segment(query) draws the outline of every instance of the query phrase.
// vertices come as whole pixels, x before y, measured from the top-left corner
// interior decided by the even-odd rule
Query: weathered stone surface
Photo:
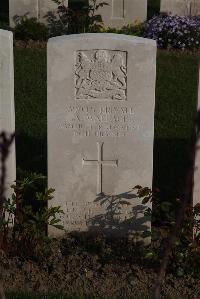
[[[101,15],[103,21],[106,27],[117,27],[119,28],[123,26],[128,24],[132,24],[137,21],[138,22],[142,22],[146,20],[147,16],[147,0],[104,0],[106,1],[97,0],[97,3],[105,2],[109,5],[105,5],[97,10],[95,14]]]
[[[76,76],[75,85],[76,95],[76,99],[87,99],[92,100],[96,99],[117,100],[126,100],[127,86],[127,53],[122,51],[96,50],[88,50],[86,51],[77,51],[76,55],[75,78]],[[120,83],[116,85],[116,76]],[[85,80],[86,77],[89,80]]]
[[[3,131],[10,134],[15,132],[15,121],[14,100],[14,82],[13,59],[13,37],[12,33],[8,31],[0,30],[0,132]],[[7,168],[6,187],[7,188],[6,193],[6,197],[10,196],[11,189],[9,188],[11,184],[13,184],[16,179],[16,170],[15,149],[15,145],[14,142],[10,150],[10,154],[6,164]]]
[[[152,187],[153,158],[154,114],[156,63],[156,42],[146,39],[114,34],[79,34],[81,35],[64,36],[50,39],[48,45],[48,186],[55,188],[55,199],[50,203],[55,206],[60,205],[66,214],[61,220],[67,231],[102,229],[106,232],[112,232],[118,234],[123,234],[129,231],[140,232],[150,228],[150,223],[142,214],[144,207],[132,188],[137,184]],[[58,236],[59,232],[49,227],[49,236]]]
[[[22,16],[26,15],[26,16],[31,18],[32,17],[36,18],[41,22],[46,23],[46,19],[45,17],[48,12],[56,10],[56,9],[58,5],[54,2],[51,0],[9,0],[9,10],[10,26],[13,27],[15,26],[15,19]],[[65,5],[69,4],[68,3],[68,0],[64,1]]]
[[[200,0],[161,0],[161,6],[160,11],[162,12],[169,13],[173,15],[178,15],[182,16],[187,15],[200,15]]]

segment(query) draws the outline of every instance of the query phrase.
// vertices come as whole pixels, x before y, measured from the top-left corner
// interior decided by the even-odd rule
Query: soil
[[[147,298],[155,280],[156,276],[156,265],[149,265],[141,262],[142,249],[139,245],[135,246],[130,240],[109,240],[99,237],[92,238],[87,236],[70,235],[66,239],[58,241],[54,244],[51,254],[47,254],[41,257],[26,258],[22,256],[9,256],[1,255],[1,261],[4,267],[3,276],[5,290],[21,292],[51,292],[56,293],[88,295],[98,298]],[[190,274],[179,277],[168,273],[162,291],[162,298],[181,298],[200,299],[200,279],[194,278]],[[30,248],[30,253],[32,252],[32,248]]]

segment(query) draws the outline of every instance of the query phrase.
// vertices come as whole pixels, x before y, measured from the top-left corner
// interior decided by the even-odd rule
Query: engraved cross
[[[97,195],[99,195],[103,194],[102,181],[103,183],[103,166],[107,166],[118,167],[118,160],[103,160],[103,147],[104,143],[102,142],[97,142],[98,152],[98,160],[89,160],[83,159],[82,161],[82,165],[85,166],[97,166]]]

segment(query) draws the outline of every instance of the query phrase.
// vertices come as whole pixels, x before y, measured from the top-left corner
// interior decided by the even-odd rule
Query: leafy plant
[[[19,255],[31,257],[37,257],[41,256],[49,251],[51,242],[46,233],[48,224],[58,229],[64,229],[60,222],[59,216],[64,213],[60,207],[47,207],[47,202],[53,198],[54,189],[48,189],[44,188],[45,177],[34,174],[29,177],[16,182],[16,185],[12,186],[14,192],[11,199],[6,200],[4,206],[4,211],[8,218],[4,221],[5,232],[7,232],[10,226],[12,227],[11,246]],[[43,191],[37,191],[42,187]],[[30,252],[30,246],[32,249]]]
[[[46,26],[42,23],[38,22],[36,18],[28,18],[25,16],[22,17],[21,16],[17,22],[15,29],[15,38],[18,39],[28,41],[26,40],[43,41],[47,40],[48,34],[48,30]]]
[[[90,4],[85,5],[80,9],[76,9],[70,8],[66,6],[63,0],[51,0],[58,5],[57,12],[51,12],[47,14],[47,18],[50,36],[54,36],[66,34],[80,33],[91,32],[99,32],[102,27],[102,19],[100,15],[96,14],[97,10],[107,4],[106,2],[97,3],[97,0],[90,1]]]
[[[143,238],[151,237],[152,241],[152,244],[146,252],[146,259],[150,260],[151,262],[162,263],[162,254],[168,242],[168,238],[175,229],[177,215],[183,202],[179,199],[175,199],[175,201],[162,201],[159,195],[159,190],[152,191],[150,188],[146,187],[136,186],[137,196],[142,199],[142,203],[145,205],[151,202],[153,206],[153,211],[151,208],[147,207],[144,213],[145,216],[150,216],[154,225],[152,231],[147,231],[143,233]],[[190,204],[188,204],[184,217],[184,221],[174,240],[174,245],[171,253],[169,266],[174,273],[178,276],[182,276],[186,272],[195,275],[199,275],[198,269],[200,269],[199,257],[200,255],[200,205],[198,204],[192,208]],[[195,265],[198,267],[191,267],[191,265]]]

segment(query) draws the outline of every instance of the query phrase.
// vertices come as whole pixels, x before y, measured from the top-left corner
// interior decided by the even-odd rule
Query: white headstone
[[[150,228],[150,224],[144,216],[140,198],[135,197],[136,192],[132,188],[138,184],[151,187],[152,183],[153,161],[154,117],[156,62],[156,42],[151,40],[115,34],[78,34],[80,35],[64,36],[50,39],[48,45],[48,186],[56,189],[54,200],[50,202],[55,206],[61,206],[65,213],[62,222],[67,231],[84,231],[98,229],[118,234],[128,232],[140,232]],[[58,236],[59,232],[49,227],[49,236]]]
[[[200,15],[200,0],[161,0],[161,6],[160,11],[166,13],[174,15],[184,16],[191,15]]]
[[[99,8],[96,12],[97,15],[101,15],[104,25],[108,27],[115,27],[119,28],[126,25],[135,23],[136,22],[144,22],[147,18],[147,0],[104,0],[106,1],[97,0],[97,4],[103,2],[105,2],[109,5],[103,5],[105,6]]]
[[[56,10],[58,6],[58,4],[57,4],[51,0],[9,0],[9,12],[10,26],[13,27],[15,26],[15,19],[26,15],[29,19],[33,17],[37,19],[41,22],[45,23],[47,22],[45,17],[50,10],[52,12]],[[65,5],[68,5],[68,0],[64,0]]]
[[[13,56],[13,36],[11,32],[3,30],[0,30],[0,132],[5,132],[11,134],[15,132],[15,119],[14,98],[14,79]],[[16,171],[15,148],[15,143],[13,143],[10,149],[10,154],[8,159],[6,162],[7,174],[6,181],[6,185],[7,189],[6,196],[9,197],[11,192],[10,186],[13,184],[16,179]]]
[[[196,147],[195,160],[194,178],[193,196],[193,206],[194,206],[199,203],[200,203],[200,139],[198,139]],[[197,109],[199,116],[200,114],[200,67],[199,70],[199,81],[198,96]],[[200,126],[200,122],[199,124],[196,126]],[[200,133],[199,136],[200,138]],[[199,129],[200,131],[200,128]]]

